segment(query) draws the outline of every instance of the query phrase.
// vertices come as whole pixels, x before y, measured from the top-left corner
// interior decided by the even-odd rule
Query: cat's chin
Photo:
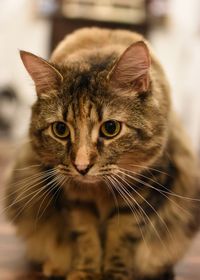
[[[100,182],[101,180],[102,182],[102,178],[95,176],[89,175],[85,175],[87,176],[76,176],[72,179],[76,182],[84,184],[95,184]]]

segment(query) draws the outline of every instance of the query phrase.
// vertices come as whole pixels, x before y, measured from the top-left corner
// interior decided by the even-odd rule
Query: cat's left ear
[[[114,66],[109,75],[109,79],[113,87],[117,88],[132,89],[136,91],[141,92],[147,91],[149,87],[149,83],[150,79],[149,78],[150,60],[150,56],[149,51],[146,45],[142,40],[138,42],[134,43],[127,48]]]
[[[59,71],[52,65],[50,63],[43,59],[29,52],[24,51],[20,51],[20,55],[23,63],[26,69],[35,83],[36,89],[38,96],[42,95],[44,93],[49,93],[47,92],[53,89],[58,89],[63,80],[63,78]]]

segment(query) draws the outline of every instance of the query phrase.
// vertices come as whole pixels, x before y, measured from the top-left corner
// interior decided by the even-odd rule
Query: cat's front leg
[[[117,217],[113,217],[109,222],[107,226],[105,245],[104,259],[103,264],[103,280],[173,280],[174,276],[172,266],[166,265],[161,269],[155,269],[154,273],[144,273],[138,268],[146,265],[144,262],[148,262],[145,259],[147,252],[145,249],[141,250],[141,244],[145,244],[145,246],[153,246],[150,242],[146,244],[144,240],[145,236],[145,231],[143,227],[143,223],[139,224],[139,220],[136,221],[132,215],[133,214],[122,214]],[[144,258],[142,263],[142,257],[141,259],[141,263],[137,263],[137,253],[139,249]],[[149,256],[150,259],[154,258],[154,253],[152,250],[152,256]],[[148,275],[155,275],[157,276],[141,276],[144,275]]]
[[[114,217],[109,221],[107,225],[105,245],[105,253],[103,263],[103,280],[138,280],[135,276],[133,268],[134,268],[134,251],[139,241],[140,237],[137,231],[138,231],[131,214],[122,214],[118,217]]]
[[[66,280],[102,280],[102,276],[98,273],[86,271],[80,270],[82,271],[73,271],[67,276]]]
[[[170,268],[166,271],[168,272],[162,273],[158,276],[156,277],[147,277],[139,278],[136,280],[174,280],[175,278],[174,279],[174,274],[173,269]]]
[[[71,238],[72,254],[71,269],[68,275],[67,280],[98,280],[101,267],[101,247],[97,227],[97,218],[93,212],[91,207],[85,203],[84,207],[77,208],[70,210],[69,219],[71,222],[70,231]]]
[[[69,271],[70,259],[70,248],[69,244],[66,244],[66,242],[63,242],[59,244],[52,244],[51,247],[48,252],[48,256],[44,262],[43,263],[42,269],[43,273],[46,277],[64,277],[66,276],[68,271]]]
[[[69,240],[67,240],[67,228],[62,222],[60,218],[61,214],[56,216],[56,214],[51,217],[49,217],[47,222],[42,223],[38,224],[37,228],[31,228],[31,224],[26,223],[26,225],[24,220],[22,225],[27,231],[22,233],[27,236],[23,238],[26,244],[26,250],[28,259],[33,262],[40,263],[42,267],[43,274],[48,277],[61,276],[65,277],[69,269],[71,261],[71,249]]]

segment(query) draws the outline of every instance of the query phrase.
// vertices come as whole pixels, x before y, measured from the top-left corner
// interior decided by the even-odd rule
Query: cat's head
[[[32,109],[32,117],[30,129],[30,135],[33,147],[43,165],[54,167],[59,172],[76,180],[91,181],[116,174],[122,174],[125,170],[140,171],[153,163],[161,154],[167,138],[167,122],[169,107],[167,88],[162,71],[156,62],[151,62],[151,57],[148,48],[144,42],[140,41],[132,44],[119,56],[115,53],[103,55],[93,53],[84,60],[80,61],[70,60],[63,65],[52,64],[28,52],[21,51],[21,58],[27,70],[34,81],[38,98]]]

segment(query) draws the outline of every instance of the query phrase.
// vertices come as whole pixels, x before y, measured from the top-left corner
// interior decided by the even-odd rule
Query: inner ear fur
[[[24,65],[27,71],[30,75],[34,82],[36,87],[37,94],[40,95],[43,93],[47,93],[49,91],[53,89],[58,89],[61,84],[63,80],[63,77],[59,71],[52,65],[47,61],[29,52],[23,51],[21,49],[20,54],[21,58]]]
[[[149,71],[151,63],[150,54],[147,45],[142,41],[138,41],[129,46],[120,57],[114,66],[109,74],[109,80],[113,87],[120,88],[132,89],[136,91],[140,91],[143,92],[148,90],[150,80],[149,75]]]

